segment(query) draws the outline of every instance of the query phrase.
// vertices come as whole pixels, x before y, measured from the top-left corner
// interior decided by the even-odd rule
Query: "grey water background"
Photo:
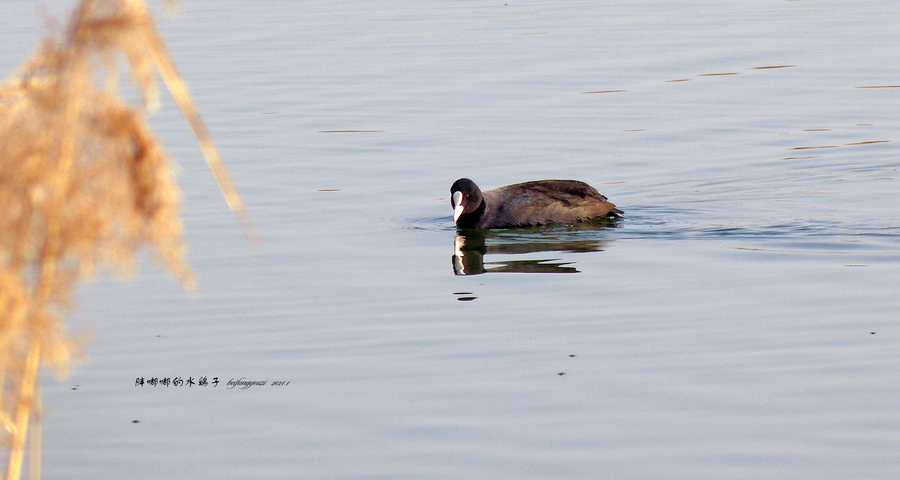
[[[726,2],[221,1],[186,1],[181,15],[159,14],[159,24],[255,220],[263,245],[251,249],[222,199],[184,122],[167,97],[152,122],[180,169],[190,259],[199,287],[190,294],[150,264],[126,284],[104,276],[83,288],[70,325],[86,339],[86,357],[66,379],[44,378],[43,461],[45,478],[632,479],[883,479],[900,477],[900,274],[898,107],[900,103],[900,4],[891,0],[859,2],[758,0]],[[450,215],[448,185],[465,175],[487,188],[539,178],[575,178],[591,183],[627,213],[612,228],[505,231],[477,241],[487,274],[454,275],[455,230]],[[10,73],[43,34],[42,9],[63,18],[69,3],[1,2],[0,67]],[[134,386],[136,377],[218,377],[217,387]],[[229,390],[224,383],[239,378],[291,383]]]

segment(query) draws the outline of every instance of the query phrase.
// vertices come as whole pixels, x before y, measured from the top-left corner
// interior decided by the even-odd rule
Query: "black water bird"
[[[483,192],[471,179],[461,178],[451,185],[451,205],[454,210],[454,221],[459,228],[504,228],[558,224],[572,224],[590,222],[599,219],[619,216],[623,212],[587,183],[573,180],[544,180],[519,183]]]

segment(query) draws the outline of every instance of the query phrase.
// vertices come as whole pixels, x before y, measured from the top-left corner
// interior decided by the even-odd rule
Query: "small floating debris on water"
[[[798,156],[784,157],[783,160],[791,160],[806,159],[810,159],[821,158],[821,156],[817,155],[811,155],[807,156]]]
[[[336,192],[341,190],[337,188],[325,188],[323,189],[319,189],[316,191],[323,192]]]
[[[609,90],[587,91],[581,93],[583,94],[599,94],[614,93],[618,93],[627,92],[627,90],[621,89],[617,89],[615,90]]]
[[[789,150],[804,150],[821,149],[825,149],[838,148],[838,145],[825,145],[821,146],[806,146],[794,147]]]
[[[383,133],[385,130],[351,130],[322,130],[316,132],[318,133]]]
[[[724,76],[728,76],[739,75],[739,72],[723,72],[719,73],[713,73],[703,74],[697,75],[700,77],[705,77]]]
[[[770,65],[772,66],[767,66],[751,67],[751,69],[756,70],[780,69],[785,68],[791,68],[797,66],[795,65]]]
[[[478,298],[478,297],[473,295],[473,292],[454,292],[453,294],[457,296],[457,300],[460,301],[472,301]]]

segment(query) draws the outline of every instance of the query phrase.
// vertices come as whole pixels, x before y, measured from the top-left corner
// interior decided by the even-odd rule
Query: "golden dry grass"
[[[69,368],[78,346],[68,334],[62,317],[71,303],[72,287],[99,268],[111,268],[127,273],[135,268],[137,252],[147,251],[188,286],[193,281],[185,260],[185,249],[179,212],[179,192],[165,153],[145,122],[146,109],[157,102],[156,78],[159,74],[191,125],[227,201],[250,232],[247,216],[204,126],[142,0],[82,0],[65,30],[51,34],[13,76],[0,86],[0,421],[7,440],[7,480],[20,478],[29,426],[36,426],[39,413],[38,374],[43,365],[63,373]],[[143,101],[138,105],[127,104],[120,96],[116,86],[123,71],[137,87]],[[39,474],[38,448],[32,449],[30,475]]]

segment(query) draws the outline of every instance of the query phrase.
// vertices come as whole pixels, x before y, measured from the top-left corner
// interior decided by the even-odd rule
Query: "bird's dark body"
[[[592,221],[621,214],[619,210],[594,188],[583,182],[572,180],[544,180],[519,183],[483,192],[469,179],[459,179],[451,188],[451,195],[458,191],[462,193],[463,212],[456,218],[457,226],[464,228],[505,228],[555,224],[572,224]]]

